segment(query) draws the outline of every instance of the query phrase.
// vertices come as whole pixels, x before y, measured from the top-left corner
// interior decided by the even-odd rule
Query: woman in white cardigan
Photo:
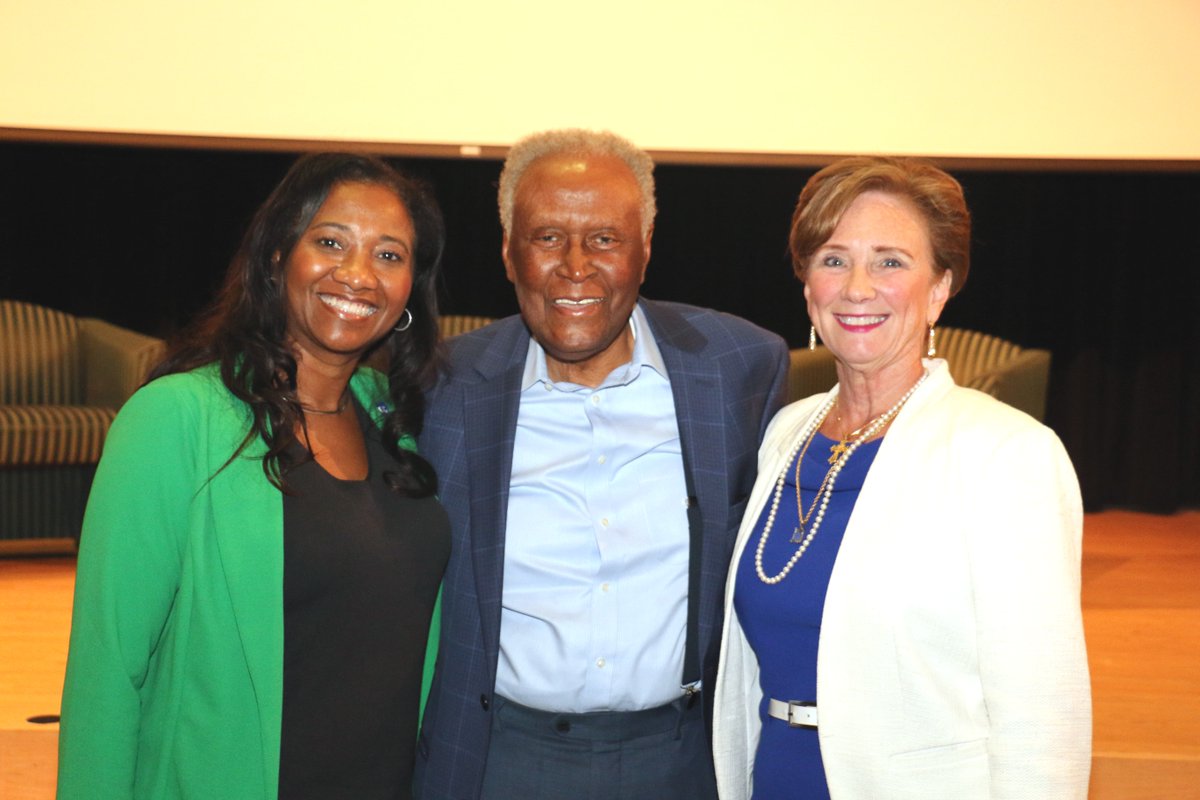
[[[1086,797],[1090,763],[1090,692],[1079,599],[1082,512],[1075,473],[1056,435],[1029,417],[976,391],[955,386],[943,361],[934,358],[934,322],[967,276],[970,220],[960,187],[952,177],[927,163],[905,159],[851,158],[816,173],[800,196],[789,237],[792,256],[815,330],[837,358],[839,383],[831,392],[795,403],[775,417],[760,451],[758,481],[737,541],[730,571],[713,732],[718,785],[722,800],[794,798],[953,800]]]

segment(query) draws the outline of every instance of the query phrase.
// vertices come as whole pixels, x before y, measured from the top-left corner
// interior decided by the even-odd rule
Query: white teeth
[[[577,300],[566,298],[559,298],[554,300],[554,303],[559,305],[578,306],[584,306],[596,304],[602,302],[602,298],[585,298]]]
[[[363,302],[356,302],[337,297],[322,294],[318,296],[323,303],[337,311],[345,314],[357,316],[365,318],[373,315],[378,311],[377,307]]]
[[[859,326],[863,326],[877,324],[882,322],[886,319],[886,315],[874,316],[839,316],[836,317],[845,324]]]

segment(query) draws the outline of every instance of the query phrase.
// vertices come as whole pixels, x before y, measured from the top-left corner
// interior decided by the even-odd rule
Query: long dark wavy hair
[[[255,214],[232,261],[215,302],[183,334],[152,373],[150,379],[216,362],[224,385],[250,408],[253,424],[225,467],[258,437],[268,446],[262,468],[273,485],[287,492],[286,475],[300,461],[289,454],[289,446],[297,440],[296,429],[304,429],[304,417],[296,392],[296,361],[287,339],[287,303],[284,270],[293,248],[335,185],[346,183],[370,183],[390,189],[401,199],[413,222],[416,239],[413,281],[407,307],[412,315],[411,325],[403,332],[391,331],[365,357],[385,351],[390,407],[382,426],[383,443],[398,465],[384,476],[393,490],[405,496],[422,497],[436,493],[437,481],[431,465],[416,453],[397,446],[401,435],[419,435],[423,422],[424,394],[436,372],[435,357],[438,341],[436,284],[445,242],[444,222],[439,207],[427,187],[376,157],[347,153],[316,153],[299,158]]]

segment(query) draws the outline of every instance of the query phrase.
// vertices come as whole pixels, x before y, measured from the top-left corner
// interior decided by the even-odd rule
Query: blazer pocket
[[[729,531],[731,537],[735,537],[739,527],[742,523],[742,519],[746,511],[749,501],[749,495],[741,495],[736,498],[730,506],[728,523]]]
[[[893,754],[889,759],[889,770],[895,792],[888,795],[894,800],[959,800],[989,796],[990,774],[986,738]]]

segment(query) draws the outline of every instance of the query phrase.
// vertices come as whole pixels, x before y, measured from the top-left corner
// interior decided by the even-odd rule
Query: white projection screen
[[[0,0],[0,138],[265,148],[349,145],[396,153],[495,155],[525,133],[552,127],[579,126],[615,130],[669,161],[769,163],[814,162],[831,155],[863,152],[925,155],[951,160],[1082,161],[1195,170],[1200,161],[1200,0],[825,0],[606,0],[602,2],[410,0]]]

